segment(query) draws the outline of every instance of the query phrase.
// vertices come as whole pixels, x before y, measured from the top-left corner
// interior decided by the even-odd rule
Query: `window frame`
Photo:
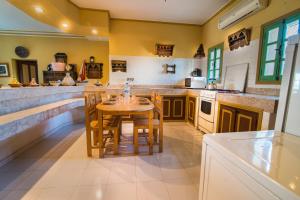
[[[290,20],[293,18],[297,18],[297,16],[300,16],[300,9],[297,9],[293,11],[273,20],[261,25],[260,36],[259,52],[257,65],[256,76],[256,84],[273,85],[280,85],[282,76],[280,73],[281,69],[281,65],[282,57],[280,56],[276,59],[275,68],[275,72],[273,76],[274,77],[276,76],[280,78],[278,80],[272,79],[267,79],[263,80],[261,77],[262,71],[263,73],[264,68],[262,65],[264,55],[265,55],[264,51],[266,51],[265,45],[266,47],[265,40],[269,39],[265,36],[265,32],[266,28],[274,27],[276,23],[277,24],[281,24],[281,28],[279,31],[279,34],[280,40],[277,41],[277,44],[282,44],[281,49],[281,53],[283,53],[284,43],[285,38],[284,37],[286,30],[285,26],[282,26],[283,24],[283,20]],[[299,25],[299,29],[300,31],[300,27]]]
[[[216,79],[216,82],[219,83],[221,82],[222,76],[223,59],[224,47],[224,43],[219,43],[221,44],[218,44],[209,48],[208,50],[207,67],[207,82],[209,82],[210,72],[210,61],[211,61],[210,57],[210,53],[213,49],[214,50],[214,54],[215,56],[216,54],[216,49],[221,49],[220,58],[219,56],[220,61],[219,74],[220,72],[219,77],[219,79]],[[215,62],[217,58],[214,56],[214,67],[213,71],[214,73],[214,77],[215,79],[215,74],[216,68],[215,63],[217,62]]]

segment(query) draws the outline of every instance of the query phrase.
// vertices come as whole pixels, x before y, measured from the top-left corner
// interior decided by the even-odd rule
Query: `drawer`
[[[200,117],[198,117],[198,126],[201,127],[202,127],[211,133],[214,132],[214,124],[210,122],[209,122],[204,119]]]

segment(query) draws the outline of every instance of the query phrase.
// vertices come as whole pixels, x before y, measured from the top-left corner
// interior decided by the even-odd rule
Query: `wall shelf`
[[[229,47],[231,51],[240,47],[247,46],[251,43],[250,42],[251,29],[247,29],[245,28],[240,30],[235,33],[228,36]]]
[[[168,57],[173,55],[173,53],[174,45],[168,45],[160,44],[156,44],[156,55],[166,57],[164,56]]]
[[[113,60],[111,61],[112,67],[112,72],[126,72],[127,70],[127,61],[125,60]]]

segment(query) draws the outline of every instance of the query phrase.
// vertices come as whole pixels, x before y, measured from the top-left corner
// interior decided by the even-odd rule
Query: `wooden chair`
[[[85,118],[86,132],[87,148],[87,152],[88,156],[92,156],[92,149],[99,149],[100,155],[98,156],[103,157],[103,149],[108,138],[114,138],[114,153],[118,155],[118,149],[120,126],[121,126],[119,117],[108,116],[104,116],[103,121],[103,130],[107,131],[109,133],[103,134],[105,133],[99,133],[99,130],[97,112],[96,106],[99,102],[97,98],[95,93],[90,93],[85,95]],[[101,144],[98,142],[101,137]],[[92,139],[93,138],[93,146],[92,143]],[[92,133],[93,133],[93,137],[92,137]]]
[[[154,140],[157,144],[157,131],[159,134],[159,152],[162,152],[163,150],[163,97],[159,95],[157,95],[155,96],[154,105],[155,105],[154,110],[153,129],[154,136]],[[137,132],[141,129],[143,130],[148,129],[148,119],[139,118],[135,118],[133,122],[134,126],[134,150],[137,155],[139,146],[138,142],[139,132]],[[145,135],[144,131],[142,134]]]
[[[133,122],[134,120],[143,119],[147,119],[147,116],[141,115],[134,115],[132,116]],[[153,104],[157,95],[158,97],[158,93],[152,92],[151,97],[151,101]],[[145,133],[145,129],[144,128],[143,133]]]

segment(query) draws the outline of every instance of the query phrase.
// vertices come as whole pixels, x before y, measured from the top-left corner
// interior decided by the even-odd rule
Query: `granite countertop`
[[[232,93],[218,93],[217,96],[217,101],[220,101],[229,103],[242,105],[257,108],[269,113],[276,113],[278,104],[279,98],[278,96],[274,96],[260,95],[254,94],[240,93],[236,94]]]
[[[92,85],[88,85],[84,86],[70,86],[48,87],[36,87],[14,88],[0,88],[0,102],[4,100],[9,100],[14,99],[38,97],[59,94],[68,93],[100,91],[104,91],[110,94],[118,94],[122,93],[123,88],[119,85],[113,85],[106,87],[103,86],[99,87]],[[257,108],[270,113],[275,113],[277,108],[279,97],[275,96],[271,96],[243,93],[236,94],[230,93],[217,93],[217,100],[230,103],[243,105]],[[134,85],[131,90],[133,94],[138,95],[150,95],[154,92],[157,92],[162,95],[180,95],[199,96],[201,89],[191,89],[185,88],[180,85],[171,86],[165,85],[147,85],[149,86]]]

